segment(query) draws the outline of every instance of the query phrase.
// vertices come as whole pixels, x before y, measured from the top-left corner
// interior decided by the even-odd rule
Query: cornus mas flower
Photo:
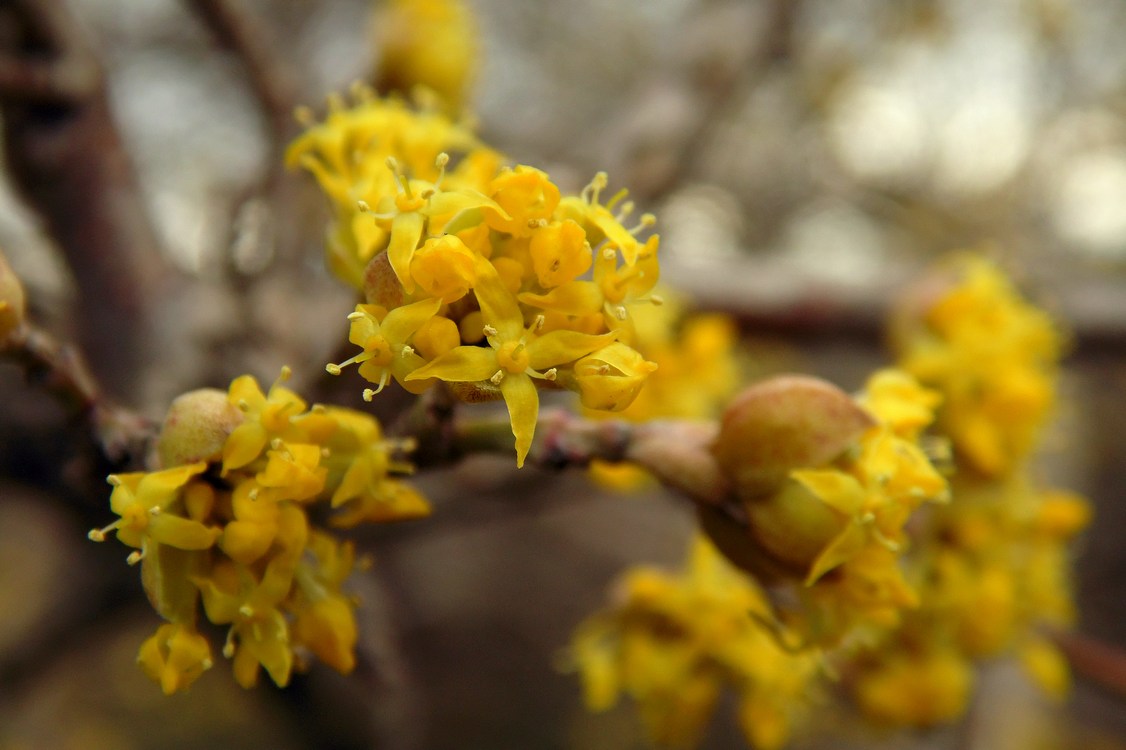
[[[634,331],[629,309],[636,304],[660,302],[650,294],[659,277],[657,236],[640,237],[656,220],[646,214],[631,228],[624,224],[633,209],[623,191],[603,205],[600,197],[608,178],[600,172],[579,196],[565,196],[544,171],[528,166],[502,167],[494,151],[462,142],[450,154],[435,149],[425,170],[417,170],[422,148],[407,155],[393,123],[374,102],[362,98],[349,113],[335,108],[322,126],[315,126],[292,147],[296,163],[306,164],[338,206],[349,196],[358,210],[368,212],[378,231],[360,230],[340,219],[330,236],[349,235],[352,246],[370,248],[354,258],[367,264],[358,275],[367,301],[355,311],[349,339],[363,350],[329,372],[355,361],[375,388],[364,392],[370,398],[393,379],[416,394],[440,380],[460,385],[450,390],[464,400],[504,399],[510,410],[520,464],[527,454],[538,409],[537,388],[550,387],[583,391],[586,401],[624,408],[637,395],[653,366],[628,348]],[[333,137],[354,144],[350,166],[332,165]],[[580,377],[573,372],[576,362],[615,341],[621,342],[598,362],[588,361]],[[435,135],[426,143],[441,144],[439,121],[430,114],[426,125]],[[381,113],[371,128],[357,124],[368,110]],[[372,180],[368,175],[375,160],[382,160],[385,177]],[[365,138],[350,141],[361,130]]]
[[[408,376],[408,381],[431,377],[450,382],[488,382],[499,389],[508,407],[516,443],[517,465],[522,466],[531,444],[538,416],[539,398],[533,379],[552,381],[557,377],[556,366],[565,365],[610,344],[615,336],[611,333],[598,336],[569,331],[554,331],[540,335],[541,323],[535,322],[526,329],[516,300],[489,265],[482,263],[475,291],[483,316],[488,347],[460,346],[446,353]]]
[[[783,635],[767,626],[771,608],[759,588],[733,568],[702,538],[693,543],[686,569],[676,575],[641,566],[626,573],[618,585],[611,608],[584,621],[573,636],[570,654],[582,678],[587,707],[599,711],[611,708],[623,692],[636,701],[649,736],[661,746],[690,747],[698,743],[724,691],[734,693],[741,726],[750,743],[764,750],[781,747],[788,739],[821,661],[817,651],[799,652],[782,642]]]
[[[208,460],[162,470],[111,476],[111,507],[122,518],[89,536],[100,542],[114,529],[123,543],[139,548],[128,560],[142,565],[142,582],[155,610],[169,622],[143,644],[138,659],[143,669],[167,693],[185,689],[211,665],[210,646],[194,627],[201,609],[211,623],[229,626],[223,655],[232,660],[236,680],[245,687],[253,686],[263,668],[277,685],[286,684],[301,655],[310,652],[341,672],[353,669],[357,630],[352,600],[340,589],[352,569],[353,549],[310,525],[309,508],[319,503],[338,514],[328,519],[336,526],[419,517],[430,509],[423,497],[394,477],[411,472],[411,466],[395,455],[411,448],[410,442],[385,439],[375,418],[361,412],[320,406],[307,410],[303,399],[277,383],[264,395],[253,377],[243,376],[232,382],[229,394],[198,392],[176,400],[159,441],[163,458],[206,453]]]
[[[943,393],[943,404],[938,413],[938,429],[950,439],[964,466],[989,476],[1007,474],[1028,457],[1053,405],[1057,366],[1064,338],[1046,314],[1023,300],[1008,279],[993,264],[976,256],[962,255],[955,258],[920,291],[914,304],[902,306],[892,331],[901,366],[925,385]],[[921,300],[931,301],[920,311]]]
[[[441,305],[440,299],[422,301],[386,312],[376,305],[357,305],[355,311],[348,316],[351,321],[348,341],[362,348],[362,352],[339,364],[326,364],[326,370],[333,375],[339,375],[343,366],[359,364],[360,375],[379,385],[371,394],[381,392],[392,376],[406,387],[407,376],[425,363],[407,343],[418,330],[436,315]]]
[[[130,554],[129,561],[133,565],[143,559],[150,544],[165,544],[187,550],[206,549],[214,544],[221,531],[183,516],[182,491],[188,482],[207,468],[207,464],[201,462],[157,472],[110,475],[108,482],[115,487],[110,498],[111,509],[121,517],[105,528],[92,530],[89,534],[90,540],[102,542],[110,531],[116,531],[118,538],[122,543],[141,550]]]

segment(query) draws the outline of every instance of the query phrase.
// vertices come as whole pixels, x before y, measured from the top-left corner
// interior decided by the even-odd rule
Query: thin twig
[[[23,365],[30,381],[52,395],[75,417],[87,423],[94,440],[105,459],[114,465],[121,465],[130,459],[142,457],[156,432],[156,426],[149,420],[106,399],[81,354],[73,345],[59,341],[49,333],[26,322],[8,341],[2,355]]]
[[[119,396],[133,391],[141,379],[151,317],[146,313],[149,300],[158,297],[165,269],[157,251],[157,241],[107,101],[102,72],[77,23],[62,0],[17,0],[0,9],[8,32],[0,42],[0,106],[9,174],[22,196],[41,217],[67,259],[80,291],[77,315],[80,342],[101,382]]]
[[[292,68],[269,37],[261,19],[255,18],[245,3],[234,0],[186,0],[188,5],[214,35],[218,43],[235,55],[243,64],[256,97],[267,112],[276,141],[283,142],[289,138],[293,129],[292,114],[297,103],[296,77]]]

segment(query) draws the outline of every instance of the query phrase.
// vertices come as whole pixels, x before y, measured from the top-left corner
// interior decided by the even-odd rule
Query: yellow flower
[[[611,708],[620,693],[627,693],[636,701],[646,729],[655,742],[687,747],[697,743],[725,687],[737,694],[741,723],[750,741],[763,748],[778,748],[785,742],[819,663],[819,655],[813,650],[798,651],[785,644],[784,628],[767,625],[772,616],[765,597],[749,580],[737,572],[705,541],[696,539],[686,570],[676,576],[649,568],[634,569],[622,580],[614,609],[593,616],[579,626],[573,638],[571,653],[583,679],[585,700],[591,711]]]
[[[567,364],[607,345],[614,339],[614,333],[596,336],[569,331],[554,331],[540,336],[535,323],[526,329],[516,300],[489,264],[481,260],[476,293],[485,324],[488,347],[459,346],[410,374],[407,381],[434,377],[447,382],[490,382],[499,389],[507,405],[516,442],[517,465],[522,466],[531,444],[538,415],[538,393],[532,378],[553,381],[557,372],[554,368]]]
[[[568,219],[561,222],[552,222],[533,230],[528,249],[537,281],[546,290],[574,280],[588,271],[592,264],[592,251],[582,227],[572,220]]]
[[[354,549],[351,543],[340,544],[325,533],[312,533],[309,546],[315,565],[302,561],[297,570],[296,579],[301,595],[293,627],[293,635],[296,643],[309,649],[327,664],[342,673],[349,673],[355,666],[354,650],[357,639],[357,629],[352,605],[339,591],[340,585],[351,572],[354,559]]]
[[[466,295],[476,282],[477,257],[458,236],[446,234],[428,239],[421,248],[417,250],[410,264],[411,277],[428,296],[436,298],[447,304],[457,301]]]
[[[313,444],[303,443],[287,443],[275,439],[272,449],[267,452],[267,466],[254,477],[260,489],[260,498],[266,501],[293,500],[299,501],[313,499],[324,487],[327,470],[320,465],[321,455],[321,447]]]
[[[489,195],[506,212],[506,216],[491,215],[487,221],[492,228],[517,237],[529,235],[542,223],[546,223],[552,216],[560,200],[560,191],[549,179],[546,173],[529,166],[518,165],[513,169],[503,169],[491,182]]]
[[[382,308],[372,305],[357,304],[355,311],[348,316],[351,321],[349,341],[362,348],[362,352],[339,364],[328,364],[325,369],[331,374],[339,374],[342,367],[355,363],[360,363],[359,373],[366,379],[379,385],[372,393],[380,393],[393,376],[410,391],[417,386],[407,385],[407,376],[424,363],[407,342],[429,320],[436,315],[441,306],[441,299],[429,299],[394,309],[384,314]]]
[[[607,327],[611,330],[621,330],[626,343],[632,343],[633,326],[628,307],[638,303],[653,304],[657,299],[645,296],[651,291],[659,279],[659,265],[657,257],[658,236],[653,234],[644,245],[638,249],[634,262],[618,265],[618,250],[611,247],[605,247],[595,252],[591,281],[575,280],[565,282],[543,294],[528,292],[519,294],[519,302],[545,310],[571,316],[584,316],[602,312]]]
[[[234,519],[228,522],[223,531],[219,547],[236,562],[249,565],[266,553],[276,537],[278,529],[279,504],[273,499],[262,494],[256,481],[249,479],[238,483],[231,495],[231,503]]]
[[[376,220],[380,222],[390,222],[390,236],[387,253],[392,268],[406,292],[413,293],[416,284],[410,273],[412,259],[425,232],[438,235],[445,223],[456,215],[474,211],[504,220],[511,217],[491,199],[472,189],[444,190],[435,183],[418,180],[409,180],[397,172],[398,191],[396,195],[384,198],[377,207]],[[443,167],[448,157],[443,153],[438,161]],[[390,165],[393,170],[398,168],[392,159]]]
[[[922,387],[919,382],[902,370],[884,369],[871,376],[859,401],[867,409],[882,423],[888,427],[898,436],[910,440],[917,438],[920,432],[934,421],[935,412],[942,398],[937,392]]]
[[[600,204],[600,193],[608,185],[608,178],[605,172],[599,172],[577,197],[569,196],[561,199],[555,216],[560,219],[571,219],[583,227],[592,246],[597,249],[600,243],[606,242],[605,249],[618,249],[628,266],[634,265],[640,255],[647,251],[634,235],[641,230],[653,226],[655,219],[651,214],[643,214],[638,225],[628,229],[620,222],[632,212],[634,206],[629,202],[623,203],[617,215],[610,212],[626,197],[628,191],[621,190],[604,205]]]
[[[137,660],[148,677],[159,683],[164,694],[171,695],[187,688],[213,665],[208,641],[191,626],[179,623],[166,623],[158,628],[155,634],[142,644]]]
[[[306,402],[295,393],[281,385],[290,375],[289,367],[285,367],[267,395],[263,394],[255,378],[247,374],[232,381],[227,399],[247,415],[245,420],[230,433],[223,447],[223,473],[246,466],[256,459],[273,438],[288,439],[292,434],[291,418],[306,410]]]
[[[293,663],[288,622],[279,607],[289,594],[295,570],[295,562],[287,556],[280,555],[271,559],[260,579],[256,579],[250,569],[227,561],[217,561],[208,576],[198,581],[208,619],[215,624],[231,624],[223,655],[234,660],[235,679],[244,687],[250,688],[256,683],[259,665],[264,667],[278,686],[285,686],[288,682]]]
[[[437,93],[451,110],[459,109],[478,68],[479,44],[475,20],[468,4],[460,0],[387,0],[375,19],[374,26],[380,58],[378,68],[381,87],[407,92],[418,86],[423,86]]]
[[[892,723],[924,727],[956,719],[964,713],[974,679],[972,667],[963,657],[949,651],[939,651],[932,653],[895,653],[883,658],[878,665],[862,673],[857,679],[855,693],[862,711],[871,718]]]
[[[650,374],[657,369],[656,363],[647,361],[637,351],[619,342],[614,342],[580,359],[574,366],[574,374],[584,407],[597,410],[620,411],[628,408],[637,396]]]
[[[960,255],[950,264],[957,281],[918,317],[903,316],[895,339],[902,368],[942,394],[943,402],[938,418],[939,431],[951,439],[958,457],[976,470],[991,477],[1010,472],[1031,453],[1053,404],[1057,365],[1063,338],[1049,317],[1023,300],[1002,273],[985,259]]]
[[[213,545],[221,531],[180,515],[182,491],[191,478],[206,470],[207,463],[198,463],[150,473],[139,472],[109,476],[109,483],[115,487],[110,498],[111,509],[121,518],[102,529],[91,530],[88,537],[95,541],[104,541],[107,532],[116,530],[118,538],[122,543],[142,550],[129,555],[130,564],[140,562],[149,543],[165,544],[187,550],[205,549]]]
[[[391,460],[391,453],[400,445],[393,441],[383,439],[378,423],[368,415],[334,408],[332,412],[340,427],[330,444],[330,460],[339,466],[342,473],[339,483],[331,498],[331,506],[341,510],[329,520],[334,527],[349,528],[364,522],[377,522],[424,517],[430,513],[430,506],[423,496],[407,485],[390,477],[389,472],[409,473],[413,468],[405,462]]]

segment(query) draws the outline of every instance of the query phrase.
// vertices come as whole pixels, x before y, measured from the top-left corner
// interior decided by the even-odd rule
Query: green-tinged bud
[[[363,278],[363,290],[367,303],[381,306],[387,310],[391,310],[403,306],[405,302],[405,297],[401,282],[392,267],[387,252],[381,252],[372,258],[365,268]]]
[[[4,255],[0,251],[0,345],[22,326],[26,312],[25,296],[22,284],[8,264]]]
[[[208,572],[210,558],[206,550],[184,550],[164,544],[150,543],[142,559],[141,576],[143,588],[154,610],[169,622],[194,623],[199,590],[192,580],[203,576]]]
[[[165,418],[156,446],[161,467],[172,467],[203,461],[220,461],[227,436],[244,420],[244,413],[231,403],[226,392],[215,389],[200,389],[180,395],[172,403]]]
[[[723,472],[730,478],[737,496],[745,502],[780,490],[792,470],[825,465],[841,454],[875,423],[871,415],[858,405],[852,397],[832,384],[818,378],[787,374],[751,386],[738,395],[724,413],[720,429],[711,449]]]

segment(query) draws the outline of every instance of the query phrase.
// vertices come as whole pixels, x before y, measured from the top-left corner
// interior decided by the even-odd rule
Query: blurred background
[[[897,289],[948,250],[984,246],[1073,333],[1062,408],[1041,466],[1044,479],[1089,495],[1097,517],[1076,551],[1080,632],[1126,650],[1125,448],[1119,432],[1126,415],[1126,7],[1120,0],[530,0],[471,0],[481,35],[481,67],[468,102],[485,141],[575,191],[600,169],[660,221],[663,279],[701,309],[731,313],[744,336],[748,378],[790,369],[820,374],[851,390],[884,362],[882,318]],[[318,664],[286,691],[237,688],[224,668],[211,669],[188,694],[165,699],[134,665],[136,648],[157,623],[122,553],[86,542],[85,531],[106,518],[105,468],[56,402],[6,362],[0,374],[0,748],[645,748],[631,705],[594,717],[582,709],[577,678],[561,673],[559,654],[579,620],[598,607],[618,571],[635,562],[679,563],[694,524],[690,509],[655,488],[633,497],[599,491],[581,474],[516,473],[507,459],[481,459],[418,479],[437,509],[433,518],[358,534],[375,566],[356,581],[364,656],[359,673],[345,679]],[[283,363],[295,368],[295,388],[319,399],[359,407],[359,382],[323,379],[354,299],[323,267],[321,243],[329,210],[306,175],[283,171],[280,152],[298,129],[289,114],[295,103],[323,112],[324,94],[372,77],[380,46],[372,0],[14,0],[0,4],[0,105],[6,155],[0,189],[0,245],[27,287],[34,317],[59,335],[79,340],[109,395],[157,420],[173,395],[249,372],[268,383]],[[1080,679],[1068,705],[1047,706],[1008,663],[987,666],[979,699],[963,725],[925,733],[880,733],[865,726],[844,706],[824,707],[793,747],[1126,748],[1124,700]],[[9,73],[19,54],[62,62],[63,105]],[[728,711],[720,711],[705,748],[744,747]],[[26,51],[26,26],[35,22],[53,32]],[[378,402],[383,417],[408,403],[401,393]]]

